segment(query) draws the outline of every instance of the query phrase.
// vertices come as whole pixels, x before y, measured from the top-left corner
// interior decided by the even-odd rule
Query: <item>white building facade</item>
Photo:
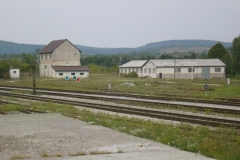
[[[177,60],[171,59],[158,59],[154,60],[141,60],[141,64],[143,65],[138,65],[138,69],[136,69],[136,64],[140,63],[139,62],[138,60],[134,60],[120,66],[120,73],[129,73],[133,71],[137,73],[139,77],[146,77],[146,76],[154,78],[183,79],[190,79],[199,78],[203,79],[218,78],[225,78],[225,69],[226,65],[221,61],[218,59],[175,59]]]
[[[20,77],[20,69],[10,69],[10,78],[13,79],[19,79]]]

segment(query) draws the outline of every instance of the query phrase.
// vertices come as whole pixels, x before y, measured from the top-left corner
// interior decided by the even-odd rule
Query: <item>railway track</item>
[[[201,116],[186,114],[175,113],[156,110],[146,109],[135,108],[129,107],[125,107],[113,105],[100,104],[87,102],[81,102],[73,100],[68,100],[60,99],[56,98],[42,97],[31,95],[26,95],[14,93],[4,92],[0,92],[0,95],[7,96],[11,96],[16,98],[20,98],[33,100],[49,102],[79,106],[109,111],[120,113],[124,113],[129,114],[144,116],[161,119],[177,121],[191,123],[210,126],[219,127],[231,127],[235,128],[240,129],[240,122],[239,120],[235,120],[219,118],[214,118],[205,116]]]
[[[195,110],[206,112],[211,112],[223,114],[240,114],[240,109],[222,108],[216,107],[212,107],[204,106],[204,105],[200,103],[196,103],[199,105],[183,104],[177,103],[170,101],[161,102],[154,99],[148,99],[132,97],[118,97],[110,95],[105,95],[107,96],[101,95],[79,94],[75,92],[58,92],[54,90],[37,90],[37,93],[55,96],[60,96],[76,98],[85,99],[98,100],[117,101],[119,104],[120,102],[124,103],[127,101],[131,102],[138,105],[138,104],[143,105],[149,105],[160,106],[169,107],[170,109],[177,108],[177,109],[182,108],[197,109]],[[8,90],[9,92],[9,88],[5,88]]]
[[[72,93],[87,94],[91,95],[108,96],[119,96],[131,98],[147,99],[152,100],[159,100],[176,101],[187,102],[202,103],[213,104],[222,105],[239,106],[240,108],[240,99],[229,98],[215,98],[215,100],[208,100],[197,98],[188,98],[181,96],[165,94],[159,94],[156,96],[146,96],[135,94],[128,94],[116,93],[98,92],[77,91],[61,90],[51,89],[47,89],[37,88],[37,92],[42,93],[44,93],[44,91],[59,92]],[[32,88],[18,87],[11,87],[3,86],[2,85],[1,90],[7,90],[9,91],[14,89],[27,89],[32,90]]]

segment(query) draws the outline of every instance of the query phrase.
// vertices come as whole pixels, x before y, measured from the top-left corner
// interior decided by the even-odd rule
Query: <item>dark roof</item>
[[[70,43],[81,52],[78,48],[69,41],[67,39],[64,39],[60,40],[56,40],[52,41],[46,46],[41,50],[40,49],[39,54],[44,53],[51,53],[59,46],[65,41],[66,41],[66,40]]]
[[[56,71],[89,71],[89,68],[85,66],[52,66],[52,68]]]

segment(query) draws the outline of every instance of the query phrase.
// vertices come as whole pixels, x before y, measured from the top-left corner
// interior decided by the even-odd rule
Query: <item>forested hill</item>
[[[199,52],[207,51],[214,45],[220,41],[204,40],[170,40],[168,41],[164,41],[152,43],[147,44],[143,46],[135,48],[100,48],[84,46],[80,45],[76,45],[82,52],[84,54],[107,54],[126,53],[138,52],[159,53],[165,53],[182,52],[186,52],[190,51]],[[0,54],[8,53],[34,53],[37,49],[41,49],[46,45],[28,44],[22,44],[5,41],[0,41]],[[229,42],[221,42],[226,48],[231,47],[232,44]]]

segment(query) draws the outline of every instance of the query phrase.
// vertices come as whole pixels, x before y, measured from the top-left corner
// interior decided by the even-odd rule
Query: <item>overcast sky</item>
[[[18,43],[37,44],[48,44],[50,41],[60,39],[67,39],[74,44],[96,47],[136,47],[144,45],[148,43],[167,40],[194,39],[214,40],[228,42],[232,42],[233,38],[240,35],[240,0],[0,0],[0,40],[10,41]]]

